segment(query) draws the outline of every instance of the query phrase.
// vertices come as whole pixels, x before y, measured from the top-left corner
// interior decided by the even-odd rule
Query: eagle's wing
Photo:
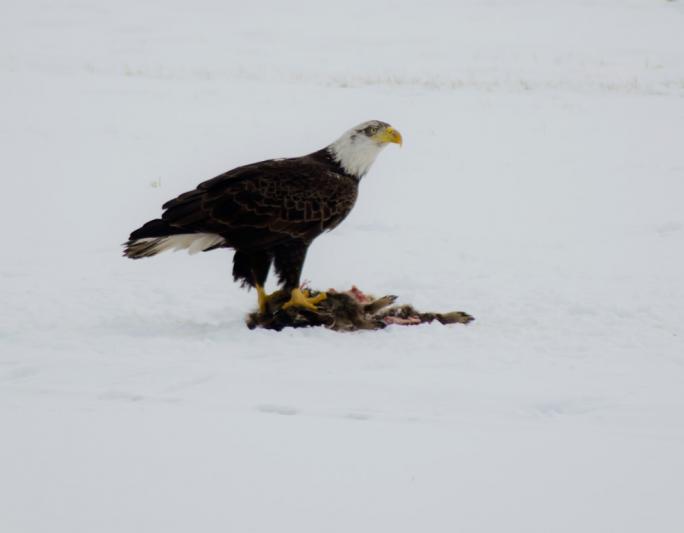
[[[187,192],[165,204],[162,219],[173,227],[195,231],[218,233],[224,237],[229,245],[240,247],[260,248],[264,246],[272,246],[294,238],[308,242],[324,231],[332,229],[348,214],[355,202],[357,194],[357,184],[354,179],[334,172],[329,168],[306,157],[301,158],[266,161],[238,168],[202,183],[195,190]]]

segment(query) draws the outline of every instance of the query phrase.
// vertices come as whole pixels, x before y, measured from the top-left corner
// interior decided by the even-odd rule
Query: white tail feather
[[[127,246],[127,255],[134,257],[145,257],[154,255],[169,250],[178,251],[176,250],[187,249],[189,254],[195,254],[221,244],[226,244],[224,238],[217,234],[209,233],[193,233],[189,234],[183,234],[160,237],[150,237],[137,239],[131,242]]]

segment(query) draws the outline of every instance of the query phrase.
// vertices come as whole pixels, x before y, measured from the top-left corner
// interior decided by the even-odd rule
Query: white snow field
[[[684,2],[652,0],[524,0],[308,2],[4,0],[0,8],[1,198],[0,224],[0,533],[305,532],[680,533],[684,524]],[[232,282],[229,250],[190,256],[180,251],[137,262],[122,258],[120,245],[132,229],[159,215],[162,202],[229,168],[262,159],[316,151],[359,122],[373,118],[389,121],[404,134],[404,147],[386,149],[362,183],[358,205],[344,224],[312,245],[303,276],[320,288],[357,286],[377,294],[392,293],[426,311],[465,310],[478,319],[468,326],[426,325],[347,334],[325,330],[249,331],[242,320],[257,298]]]

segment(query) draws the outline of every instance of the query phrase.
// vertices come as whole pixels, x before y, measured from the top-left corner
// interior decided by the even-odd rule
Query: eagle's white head
[[[400,133],[387,123],[375,120],[371,120],[363,123],[347,131],[337,140],[326,148],[335,161],[339,163],[348,174],[361,178],[366,174],[381,150],[390,143],[402,144],[402,137]]]

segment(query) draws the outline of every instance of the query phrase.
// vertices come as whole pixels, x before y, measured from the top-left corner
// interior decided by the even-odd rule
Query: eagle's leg
[[[274,249],[274,265],[280,279],[284,286],[284,290],[290,291],[291,298],[281,308],[286,309],[294,306],[316,311],[316,304],[326,299],[327,295],[323,292],[319,293],[315,296],[311,297],[308,291],[303,291],[300,287],[300,279],[302,270],[308,247],[308,243],[300,241],[294,241]]]
[[[273,257],[268,252],[247,252],[243,250],[237,250],[233,259],[233,275],[236,280],[241,280],[244,285],[256,287],[259,311],[262,314],[267,311],[269,300],[273,295],[268,295],[264,288]]]
[[[267,306],[269,300],[269,296],[266,292],[263,286],[257,283],[256,286],[258,301],[259,313],[263,314],[266,312]]]

